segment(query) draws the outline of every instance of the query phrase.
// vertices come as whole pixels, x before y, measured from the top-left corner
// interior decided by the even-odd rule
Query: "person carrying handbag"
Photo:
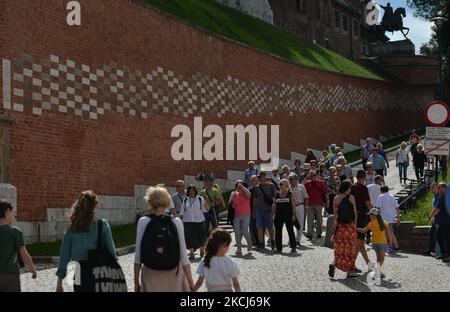
[[[76,279],[74,287],[74,292],[84,292],[88,291],[105,292],[125,291],[123,284],[126,286],[122,271],[117,263],[118,259],[109,224],[105,219],[95,220],[95,211],[99,201],[97,195],[92,191],[84,191],[80,195],[76,202],[72,205],[72,213],[70,217],[71,223],[69,230],[65,233],[61,247],[60,254],[60,261],[56,274],[58,278],[57,282],[56,291],[60,293],[64,291],[62,283],[67,273],[67,264],[71,261],[76,261],[80,264],[76,273]],[[91,271],[92,274],[99,276],[109,281],[101,280],[108,286],[107,289],[95,287],[91,280],[87,286],[83,281],[85,276],[84,268],[90,269],[94,269],[89,260],[91,252],[102,249],[105,251],[101,257],[110,259],[105,260],[108,264],[110,273],[111,266],[115,266],[117,280],[115,282],[111,276],[106,276],[101,272]]]
[[[213,182],[211,178],[206,178],[204,182],[204,189],[200,192],[200,196],[204,198],[207,204],[207,211],[205,214],[205,230],[208,237],[209,235],[209,229],[211,224],[212,230],[218,227],[217,210],[221,207],[225,207],[225,203],[222,196],[220,191],[217,188],[213,187]]]

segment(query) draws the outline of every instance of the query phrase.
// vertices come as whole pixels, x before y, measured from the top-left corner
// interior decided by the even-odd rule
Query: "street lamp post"
[[[432,19],[435,23],[437,34],[438,48],[439,70],[439,87],[438,94],[439,100],[444,101],[444,77],[443,62],[442,39],[443,27],[445,23],[448,19],[442,16],[439,16]],[[438,158],[439,157],[435,156],[435,182],[438,182]],[[446,156],[442,156],[442,160],[441,162],[443,167],[443,171],[445,171],[446,165]]]

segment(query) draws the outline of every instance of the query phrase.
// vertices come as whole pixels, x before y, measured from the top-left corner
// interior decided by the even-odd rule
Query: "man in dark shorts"
[[[259,180],[259,185],[254,187],[253,195],[254,197],[253,201],[253,205],[255,209],[256,215],[256,225],[258,233],[258,240],[260,244],[256,247],[259,249],[264,249],[263,241],[264,243],[264,229],[267,229],[270,237],[271,243],[271,249],[275,250],[274,233],[273,221],[274,209],[274,201],[276,193],[275,186],[271,183],[268,182],[267,177],[265,172],[261,172],[258,176]]]
[[[368,225],[369,221],[368,212],[373,208],[371,204],[368,189],[365,185],[366,173],[364,170],[358,170],[356,175],[357,181],[352,187],[351,193],[355,198],[356,207],[357,211],[357,228],[364,228]],[[367,265],[368,270],[372,270],[374,266],[374,263],[370,261],[365,246],[365,242],[366,234],[358,232],[356,245],[355,260],[357,259],[359,253],[361,253]],[[361,273],[361,270],[355,269],[356,273]]]

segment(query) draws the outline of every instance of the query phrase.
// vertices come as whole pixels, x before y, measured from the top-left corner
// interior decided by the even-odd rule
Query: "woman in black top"
[[[334,200],[334,214],[335,218],[334,223],[334,234],[332,237],[334,244],[334,261],[329,267],[329,276],[334,278],[335,268],[337,268],[347,273],[347,277],[354,277],[355,265],[355,246],[357,235],[356,225],[357,223],[357,216],[355,199],[351,192],[352,183],[348,180],[344,180],[339,187],[339,193]]]
[[[415,173],[417,180],[421,179],[423,176],[425,163],[427,162],[427,158],[425,154],[423,149],[423,145],[419,144],[417,146],[417,150],[413,155],[413,161],[415,172]]]
[[[280,253],[282,252],[282,237],[283,225],[285,224],[288,232],[290,245],[292,254],[296,252],[296,245],[295,236],[293,228],[293,223],[296,219],[296,215],[295,208],[296,206],[295,197],[289,189],[289,184],[288,180],[284,179],[280,181],[280,190],[276,195],[274,224],[275,226],[275,239],[276,251]]]

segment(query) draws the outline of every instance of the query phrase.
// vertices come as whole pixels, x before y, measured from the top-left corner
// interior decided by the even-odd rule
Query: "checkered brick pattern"
[[[431,98],[424,96],[419,97],[409,93],[394,92],[389,90],[323,85],[308,83],[297,85],[278,84],[268,85],[244,81],[231,77],[221,80],[198,73],[188,77],[177,74],[170,70],[159,67],[148,73],[126,67],[119,67],[114,63],[104,65],[99,69],[51,54],[48,59],[39,60],[30,55],[25,55],[21,58],[15,58],[11,61],[3,58],[3,104],[5,109],[23,112],[25,107],[30,107],[33,114],[42,115],[46,111],[54,109],[61,113],[96,119],[110,111],[134,117],[147,119],[152,113],[159,112],[177,115],[186,118],[201,114],[208,114],[221,117],[228,113],[239,114],[248,117],[257,113],[271,115],[275,113],[287,113],[291,115],[313,111],[372,111],[385,110],[395,105],[397,109],[410,110],[420,110]]]

